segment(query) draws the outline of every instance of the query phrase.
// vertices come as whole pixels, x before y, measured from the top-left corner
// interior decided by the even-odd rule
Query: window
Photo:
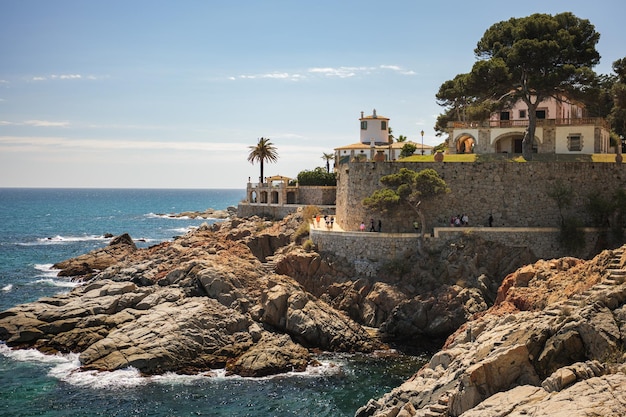
[[[500,113],[500,120],[510,120],[510,113],[508,111],[504,111]]]
[[[537,110],[536,113],[536,118],[539,119],[546,119],[546,110]]]
[[[387,122],[385,121],[381,121],[381,130],[387,130]]]
[[[367,130],[367,121],[361,121],[361,130]]]
[[[582,149],[582,139],[580,134],[573,134],[568,136],[568,150],[571,151],[581,151]]]
[[[526,110],[519,110],[519,118],[521,119],[525,119],[526,117]]]

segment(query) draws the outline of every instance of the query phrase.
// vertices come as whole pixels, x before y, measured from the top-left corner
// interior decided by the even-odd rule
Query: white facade
[[[381,162],[384,161],[395,161],[399,156],[405,143],[389,142],[389,118],[383,117],[376,114],[375,108],[372,115],[366,117],[361,111],[360,124],[360,142],[335,148],[335,166],[352,161],[366,162],[371,161]],[[416,153],[432,153],[432,146],[411,142],[416,148]]]
[[[389,141],[389,118],[378,116],[374,108],[372,116],[364,116],[362,111],[361,113],[360,124],[360,143],[370,145],[374,144],[377,145],[387,144]]]

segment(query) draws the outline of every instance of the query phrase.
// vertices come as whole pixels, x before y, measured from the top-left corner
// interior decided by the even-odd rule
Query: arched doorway
[[[456,153],[460,154],[469,153],[474,153],[474,148],[476,144],[476,141],[474,137],[468,134],[463,134],[457,138],[456,143]]]
[[[256,203],[257,201],[257,193],[256,191],[252,191],[249,195],[248,201],[251,203]]]
[[[296,196],[295,192],[291,191],[290,191],[288,192],[287,193],[287,204],[296,204]]]
[[[522,143],[524,136],[524,132],[515,132],[511,133],[508,133],[497,138],[495,142],[495,153],[522,154]],[[532,152],[537,154],[538,150],[537,138],[533,141]]]

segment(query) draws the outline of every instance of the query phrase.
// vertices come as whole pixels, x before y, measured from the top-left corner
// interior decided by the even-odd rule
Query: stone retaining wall
[[[402,167],[417,171],[429,168],[435,169],[450,187],[451,192],[422,205],[427,221],[427,234],[435,227],[448,226],[450,217],[464,213],[468,214],[471,226],[485,226],[490,213],[494,219],[494,227],[554,227],[560,224],[561,214],[555,201],[548,194],[561,184],[572,188],[573,194],[572,205],[563,211],[566,216],[574,216],[590,227],[591,219],[584,207],[590,194],[597,194],[609,199],[626,181],[626,169],[624,164],[583,162],[534,162],[520,163],[505,161],[482,163],[449,163],[443,162],[421,163],[378,162],[352,162],[340,165],[338,171],[337,202],[337,222],[345,230],[357,230],[361,220],[368,224],[370,218],[382,219],[383,230],[391,232],[409,232],[413,230],[413,223],[418,217],[409,209],[391,213],[387,216],[371,212],[362,206],[362,200],[375,190],[383,187],[379,181],[382,176],[396,172]]]
[[[336,199],[336,194],[337,186],[298,186],[298,204],[305,205],[315,205],[320,206],[335,205]]]
[[[250,217],[256,215],[262,217],[267,217],[275,219],[281,219],[303,207],[305,205],[293,204],[288,205],[272,204],[250,203],[240,203],[237,208],[237,217]],[[322,212],[324,214],[335,215],[335,206],[316,205]]]
[[[319,252],[330,252],[336,255],[359,263],[359,261],[380,262],[403,258],[407,254],[414,254],[419,243],[420,237],[419,233],[342,232],[311,228],[310,237]],[[576,256],[587,258],[594,255],[597,242],[602,230],[591,228],[584,229],[586,241],[586,247],[576,254],[567,251],[558,244],[559,229],[555,228],[517,228],[479,227],[471,228],[445,227],[434,229],[434,236],[425,238],[426,245],[437,240],[452,240],[457,239],[468,233],[480,236],[486,240],[498,242],[511,247],[518,246],[529,247],[539,259],[549,259],[567,256]]]

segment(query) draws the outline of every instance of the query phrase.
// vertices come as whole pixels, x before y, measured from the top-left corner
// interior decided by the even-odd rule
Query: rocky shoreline
[[[603,252],[590,262],[571,258],[540,262],[525,248],[508,248],[468,236],[459,242],[437,242],[415,257],[382,264],[366,260],[368,277],[359,276],[352,261],[303,249],[298,232],[304,220],[298,212],[277,223],[259,218],[240,219],[231,215],[223,222],[205,225],[173,240],[140,250],[129,235],[116,236],[107,247],[55,264],[60,275],[84,282],[71,292],[20,305],[0,313],[0,339],[13,348],[35,348],[45,352],[77,352],[83,370],[109,371],[133,366],[147,375],[171,372],[194,374],[220,368],[241,376],[262,376],[315,367],[312,351],[371,352],[392,347],[410,349],[429,347],[438,353],[404,385],[358,409],[358,417],[444,416],[585,415],[626,415],[624,352],[626,329],[626,256],[623,249]],[[579,405],[568,408],[559,403],[565,400]]]

